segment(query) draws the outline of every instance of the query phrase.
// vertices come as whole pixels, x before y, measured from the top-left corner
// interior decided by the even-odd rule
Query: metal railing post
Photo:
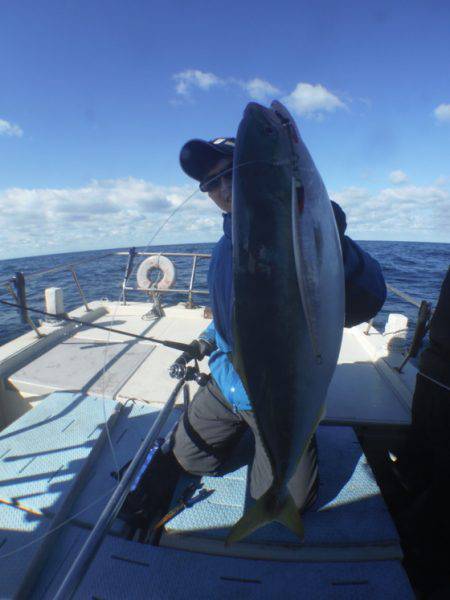
[[[87,313],[91,310],[87,302],[86,298],[82,289],[75,271],[73,267],[70,267],[70,270],[81,297],[83,303]]]
[[[366,330],[365,329],[364,334],[368,336],[371,328],[373,324],[373,320],[374,320],[373,318],[369,320],[368,323]]]
[[[130,247],[128,255],[128,259],[126,267],[123,281],[122,286],[122,304],[126,306],[126,288],[128,280],[132,272],[133,268],[134,259],[137,253],[135,247]]]
[[[188,294],[188,300],[186,304],[186,308],[191,309],[193,308],[192,293],[195,276],[197,260],[197,255],[193,255],[193,263],[190,282]]]
[[[25,315],[25,319],[27,323],[34,331],[39,338],[45,337],[43,336],[45,335],[41,333],[38,328],[34,323],[28,313],[25,309],[24,313]],[[16,303],[17,304],[21,304],[20,300],[14,291],[11,285],[10,284],[6,284],[5,288],[6,287]]]
[[[417,321],[414,333],[413,339],[404,359],[400,365],[396,369],[400,374],[410,358],[415,358],[419,352],[420,346],[428,330],[430,318],[432,313],[431,304],[423,300],[418,311]]]
[[[420,308],[421,303],[414,298],[408,294],[402,292],[393,286],[387,283],[386,286],[389,291],[393,292],[393,293],[407,302],[417,307],[418,308]]]

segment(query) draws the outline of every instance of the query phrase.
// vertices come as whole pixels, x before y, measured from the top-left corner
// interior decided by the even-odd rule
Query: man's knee
[[[227,460],[230,450],[230,443],[240,432],[242,428],[242,420],[236,415],[221,401],[213,385],[200,390],[193,399],[189,407],[180,420],[172,437],[172,449],[175,457],[184,470],[194,475],[215,474],[219,471],[222,464]]]

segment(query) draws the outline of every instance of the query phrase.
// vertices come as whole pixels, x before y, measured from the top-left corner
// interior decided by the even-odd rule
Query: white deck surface
[[[160,404],[166,401],[176,382],[168,376],[168,368],[181,352],[115,333],[109,333],[87,326],[80,328],[67,328],[67,337],[49,349],[46,340],[33,342],[34,356],[24,365],[10,372],[7,382],[21,393],[36,396],[60,390],[82,390],[91,394],[103,394],[123,401],[131,398],[139,401]],[[401,355],[388,354],[384,337],[372,328],[369,336],[364,335],[365,324],[345,331],[338,366],[329,390],[326,420],[332,423],[361,424],[408,424],[410,420],[410,409],[415,370],[410,365],[402,376],[391,367],[401,362]],[[156,338],[188,343],[197,337],[211,322],[204,317],[203,308],[189,310],[182,304],[165,308],[165,317],[151,321],[141,319],[152,306],[148,303],[130,303],[124,306],[104,301],[103,306],[107,313],[98,317],[95,322],[110,327]],[[23,339],[19,338],[1,348],[6,358],[23,346]],[[203,372],[209,372],[205,359],[200,365]],[[191,384],[191,392],[195,392],[196,384]]]

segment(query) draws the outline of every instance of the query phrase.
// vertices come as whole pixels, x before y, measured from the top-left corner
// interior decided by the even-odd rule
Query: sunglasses
[[[233,169],[231,165],[225,169],[206,179],[200,183],[199,187],[200,191],[205,192],[209,192],[219,187],[221,178],[223,178],[231,180],[232,178]]]

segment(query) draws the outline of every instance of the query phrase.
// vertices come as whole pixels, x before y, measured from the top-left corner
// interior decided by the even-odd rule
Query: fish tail
[[[291,495],[288,493],[282,503],[277,502],[271,489],[269,489],[244,515],[234,526],[231,530],[226,541],[226,545],[239,541],[258,529],[264,525],[274,521],[281,523],[293,532],[302,540],[304,536],[304,530],[299,510],[296,505]]]

